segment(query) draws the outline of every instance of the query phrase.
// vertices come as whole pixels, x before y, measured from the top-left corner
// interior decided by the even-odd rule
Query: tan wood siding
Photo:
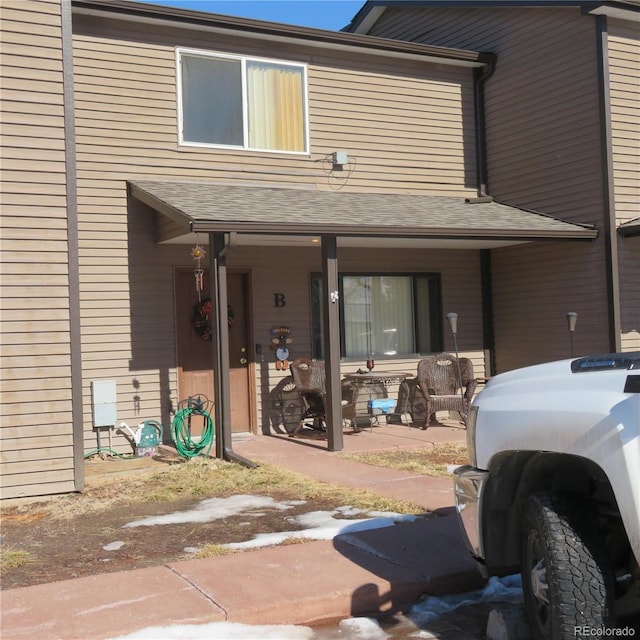
[[[620,282],[621,312],[621,342],[623,351],[640,350],[640,237],[628,237],[619,239],[618,245]]]
[[[501,201],[548,213],[572,222],[595,224],[603,230],[605,209],[601,155],[596,36],[593,16],[582,15],[579,8],[387,8],[370,34],[438,45],[496,52],[498,59],[495,72],[486,85],[487,156],[489,192]],[[609,349],[604,235],[598,241],[578,248],[564,243],[494,250],[493,269],[497,366],[499,371],[545,360],[563,352],[563,344],[567,339],[565,313],[574,309],[580,314],[576,336],[583,350]],[[622,167],[631,164],[628,154],[629,123],[626,118],[619,137],[625,141],[616,151]],[[628,198],[629,180],[620,180],[621,198]],[[627,114],[630,104],[623,105]]]
[[[86,451],[95,447],[97,435],[91,428],[90,382],[112,378],[117,384],[118,420],[133,424],[147,418],[161,419],[167,429],[178,400],[174,327],[173,268],[193,266],[189,245],[155,245],[155,215],[148,208],[127,200],[125,180],[143,177],[231,180],[245,184],[310,185],[320,189],[411,192],[463,196],[475,195],[473,95],[471,70],[419,63],[386,61],[285,45],[279,46],[276,54],[260,42],[153,27],[143,30],[112,21],[80,17],[75,21],[74,58],[79,217],[81,322],[82,331]],[[301,155],[179,146],[177,128],[175,46],[280,58],[308,63],[311,154]],[[295,328],[295,354],[309,348],[308,257],[293,271],[297,253],[282,249],[272,252],[244,250],[231,254],[230,265],[252,269],[256,339],[268,349],[266,331],[281,320],[273,314],[272,288],[284,272],[298,281],[287,312],[296,311],[288,320]],[[352,164],[340,174],[331,171],[327,156],[337,149],[346,149]],[[256,363],[257,394],[263,391],[263,363]],[[162,220],[159,230],[163,237],[170,236],[175,226]],[[113,440],[117,451],[131,451],[118,433]]]
[[[611,105],[614,187],[614,196],[617,224],[622,224],[640,216],[640,29],[637,24],[611,20],[608,24],[608,53]]]
[[[495,333],[503,344],[511,347],[497,350],[496,367],[498,373],[521,366],[571,356],[566,314],[571,311],[579,313],[574,338],[574,355],[609,351],[605,317],[594,313],[595,305],[606,306],[606,299],[600,282],[602,267],[592,259],[590,244],[560,243],[493,250],[494,285]]]
[[[371,34],[447,46],[494,52],[499,57],[496,69],[486,86],[489,187],[492,194],[501,200],[553,214],[575,222],[594,222],[602,218],[602,202],[597,83],[597,65],[593,17],[581,15],[579,9],[458,8],[412,9],[389,8],[385,11]]]
[[[2,498],[37,495],[74,490],[73,447],[72,430],[66,189],[60,7],[57,1],[8,1],[2,3],[2,76],[3,96],[0,112],[2,131],[2,311],[1,315],[2,347],[2,424],[0,431]]]
[[[610,86],[613,176],[613,195],[617,225],[623,224],[640,216],[640,27],[636,24],[610,19],[608,23],[608,62]],[[621,346],[624,351],[640,350],[640,238],[622,238],[618,237],[618,252],[620,283],[621,331]]]
[[[277,57],[309,63],[309,106],[311,154],[306,156],[178,146],[176,103],[175,45],[225,52],[268,56],[274,53],[252,42],[216,36],[214,42],[197,34],[175,31],[170,38],[160,29],[144,33],[124,30],[123,26],[105,20],[98,27],[80,18],[75,43],[75,59],[79,176],[88,178],[99,169],[103,180],[114,179],[144,170],[149,175],[199,178],[270,179],[273,183],[312,182],[319,188],[345,188],[351,190],[427,191],[434,194],[472,195],[475,186],[473,101],[470,70],[417,63],[403,63],[407,71],[398,75],[396,64],[373,62],[357,54],[345,62],[344,56],[284,45],[278,49]],[[329,175],[328,155],[337,149],[346,149],[353,162],[342,175]]]

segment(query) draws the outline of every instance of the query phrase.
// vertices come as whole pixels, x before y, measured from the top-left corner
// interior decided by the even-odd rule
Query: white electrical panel
[[[346,151],[343,150],[339,151],[335,151],[332,155],[332,161],[334,165],[338,165],[342,166],[348,164],[348,155]]]
[[[116,382],[112,380],[96,381],[91,382],[92,392],[93,427],[114,427],[116,422]]]

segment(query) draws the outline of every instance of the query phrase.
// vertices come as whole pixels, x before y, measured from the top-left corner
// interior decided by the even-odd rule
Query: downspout
[[[476,123],[476,144],[477,198],[465,200],[471,203],[484,203],[493,201],[493,197],[488,195],[488,182],[486,136],[485,101],[484,87],[486,82],[494,73],[496,62],[494,57],[493,61],[481,68],[474,68],[474,112]],[[482,302],[483,345],[486,375],[490,376],[495,373],[495,343],[493,305],[493,289],[492,278],[491,249],[480,250]]]
[[[475,130],[476,144],[477,197],[465,199],[469,203],[478,203],[493,202],[493,197],[488,194],[487,156],[486,145],[486,131],[484,86],[486,82],[494,73],[496,64],[495,59],[481,67],[477,67],[473,69],[474,91],[474,113],[476,124]]]
[[[600,121],[601,159],[604,219],[603,221],[605,249],[607,292],[607,301],[610,351],[617,352],[621,350],[620,283],[619,280],[618,253],[615,212],[615,202],[613,190],[614,179],[612,161],[613,156],[610,83],[608,59],[608,33],[606,16],[599,14],[596,18],[596,40],[598,63],[598,82]]]
[[[231,414],[230,407],[230,381],[229,340],[227,314],[227,290],[226,255],[229,249],[229,244],[225,239],[225,233],[209,233],[212,313],[212,328],[215,320],[216,331],[212,332],[212,340],[215,398],[215,436],[216,458],[239,463],[249,468],[257,468],[257,464],[234,452],[232,446]]]

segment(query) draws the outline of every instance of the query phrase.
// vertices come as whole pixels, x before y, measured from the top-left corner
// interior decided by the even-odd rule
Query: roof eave
[[[618,232],[621,236],[626,237],[635,237],[640,236],[640,219],[618,226]]]
[[[150,23],[177,23],[189,28],[250,37],[285,43],[305,44],[334,50],[357,51],[372,55],[382,55],[396,58],[415,59],[459,66],[476,67],[492,64],[496,57],[491,53],[435,46],[345,32],[310,28],[209,13],[123,0],[72,0],[73,13],[108,17],[122,16],[131,21]]]
[[[640,6],[624,0],[607,0],[603,1],[593,0],[368,0],[344,30],[352,33],[367,34],[388,6],[402,7],[443,6],[458,8],[463,7],[475,7],[479,6],[488,7],[554,7],[558,8],[569,7],[579,7],[586,13],[594,15],[602,15],[636,22],[640,21]]]
[[[520,230],[453,229],[449,227],[444,228],[434,227],[427,229],[420,227],[366,226],[333,224],[313,225],[303,224],[235,222],[201,219],[193,219],[190,224],[190,230],[194,233],[207,233],[224,232],[276,234],[307,235],[311,236],[324,235],[334,235],[344,237],[382,237],[448,239],[479,239],[525,241],[542,240],[592,240],[598,237],[598,230],[585,228],[558,231]]]

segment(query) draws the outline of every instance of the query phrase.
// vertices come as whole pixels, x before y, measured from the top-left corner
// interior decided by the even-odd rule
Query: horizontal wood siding
[[[640,29],[637,23],[631,23],[610,19],[607,24],[608,38],[608,62],[610,86],[613,162],[614,198],[616,221],[618,225],[640,217]],[[621,348],[625,351],[640,350],[640,237],[618,238],[618,251],[620,283],[621,329]]]
[[[154,214],[140,203],[132,202],[131,215],[126,215],[127,200],[122,188],[109,190],[107,182],[104,203],[110,214],[102,215],[102,208],[95,210],[93,202],[102,202],[92,194],[89,198],[80,188],[79,205],[81,211],[94,211],[95,225],[89,215],[80,218],[80,284],[83,355],[85,450],[90,451],[98,445],[107,446],[109,433],[97,433],[91,427],[91,381],[114,380],[116,384],[118,424],[123,421],[132,427],[147,419],[161,420],[169,438],[169,425],[178,400],[176,370],[173,289],[173,265],[192,266],[190,247],[183,245],[155,245],[154,240]],[[111,438],[112,448],[121,453],[132,453],[132,447],[118,431]]]
[[[2,99],[0,109],[0,122],[2,129],[2,214],[0,222],[2,236],[1,347],[0,381],[2,390],[0,441],[0,482],[2,499],[74,491],[71,385],[71,354],[66,205],[65,126],[63,107],[61,19],[59,1],[8,0],[3,2],[0,28],[2,33]]]
[[[621,309],[621,342],[623,351],[640,350],[640,237],[619,238],[618,247],[619,261]]]
[[[570,345],[566,316],[566,312],[577,312],[578,316],[574,339],[574,355],[580,355],[609,351],[606,317],[606,297],[601,282],[602,265],[593,261],[591,245],[560,242],[493,251],[495,334],[501,347],[497,351],[497,373],[522,366],[570,356]],[[604,312],[598,311],[597,306],[605,308]]]
[[[640,29],[636,23],[626,23],[610,19],[608,26],[608,54],[611,106],[611,114],[614,184],[614,196],[617,224],[622,224],[640,216]]]
[[[598,240],[585,246],[559,243],[515,247],[493,251],[493,271],[497,370],[501,371],[557,356],[567,339],[565,313],[574,310],[580,313],[575,340],[584,351],[609,350],[607,309],[603,179],[601,154],[595,18],[581,13],[579,8],[447,8],[387,8],[371,31],[372,35],[497,53],[496,71],[486,85],[488,191],[500,201],[544,212],[572,222],[594,224],[602,231]],[[628,167],[629,159],[618,149],[620,165]],[[628,184],[621,185],[627,195]]]
[[[593,16],[581,15],[579,8],[541,9],[496,8],[478,9],[453,8],[411,9],[390,8],[385,11],[371,33],[376,35],[447,46],[494,52],[498,58],[495,73],[486,84],[486,96],[489,185],[491,193],[500,200],[550,213],[575,222],[598,222],[602,220],[602,201],[595,29]]]
[[[322,189],[340,188],[352,191],[427,192],[433,194],[467,196],[475,192],[473,95],[470,69],[412,62],[387,61],[287,45],[273,48],[247,40],[216,35],[208,38],[197,32],[174,30],[169,34],[158,27],[140,31],[103,19],[98,26],[84,16],[76,21],[75,64],[79,175],[90,179],[98,173],[106,180],[137,175],[214,179],[269,180],[276,184],[311,183]],[[292,60],[309,64],[309,120],[311,147],[309,156],[178,146],[175,57],[176,45],[226,53],[241,53]],[[328,157],[337,149],[347,150],[351,161],[344,172],[332,172]]]
[[[74,27],[74,58],[79,218],[80,283],[85,417],[85,451],[96,448],[98,435],[91,428],[90,383],[95,380],[116,380],[118,419],[134,425],[143,419],[159,418],[167,430],[178,400],[173,289],[174,268],[193,266],[189,245],[154,244],[156,216],[150,209],[126,197],[126,180],[139,178],[222,179],[240,184],[309,186],[329,190],[407,192],[464,196],[475,195],[473,95],[471,71],[460,68],[342,54],[284,44],[273,48],[263,42],[193,32],[76,16]],[[179,146],[177,128],[175,46],[288,59],[309,64],[310,152],[309,156]],[[295,327],[293,353],[298,355],[309,349],[308,255],[282,248],[274,251],[241,249],[230,253],[229,265],[251,269],[255,341],[265,344],[264,362],[255,362],[260,428],[263,424],[262,399],[278,381],[268,346],[268,328],[284,321],[273,309],[273,286],[280,281],[296,284],[288,293],[287,322]],[[328,155],[339,148],[348,151],[351,164],[341,173],[331,171]],[[118,432],[112,435],[112,444],[119,453],[132,450]],[[162,220],[157,228],[164,239],[175,232],[175,226]],[[108,434],[101,434],[103,447]]]

